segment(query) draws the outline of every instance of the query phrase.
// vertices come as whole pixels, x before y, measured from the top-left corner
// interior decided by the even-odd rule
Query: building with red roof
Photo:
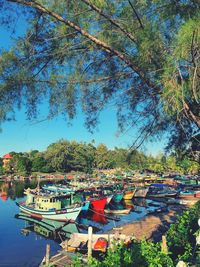
[[[3,167],[5,168],[10,162],[11,158],[12,160],[12,156],[9,152],[8,154],[4,155],[2,159],[3,163]]]

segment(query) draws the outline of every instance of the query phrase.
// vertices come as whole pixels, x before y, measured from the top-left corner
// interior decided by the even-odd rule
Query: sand
[[[168,207],[168,211],[156,213],[151,214],[146,216],[140,220],[134,222],[130,224],[124,225],[119,229],[120,233],[128,235],[132,235],[138,240],[144,239],[148,240],[152,240],[156,242],[160,241],[162,239],[162,235],[167,231],[170,225],[170,224],[175,222],[177,218],[177,215],[181,215],[186,206],[181,205],[169,205]],[[113,233],[117,230],[112,229],[114,230],[109,231],[109,233]]]

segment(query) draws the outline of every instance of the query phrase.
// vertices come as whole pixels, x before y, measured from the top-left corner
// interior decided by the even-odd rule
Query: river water
[[[0,267],[34,267],[38,266],[45,254],[46,245],[50,243],[51,251],[51,255],[54,255],[60,248],[59,244],[64,238],[69,236],[71,232],[87,232],[88,225],[92,225],[97,232],[106,232],[114,227],[118,227],[144,217],[147,213],[156,210],[161,204],[149,200],[141,199],[134,203],[130,201],[120,204],[115,207],[111,206],[110,208],[117,209],[128,208],[132,208],[131,213],[123,216],[114,216],[91,212],[79,216],[76,224],[66,226],[59,232],[59,236],[52,230],[60,226],[55,222],[31,220],[23,214],[19,212],[19,209],[15,202],[24,200],[23,194],[24,184],[6,184],[0,183]]]

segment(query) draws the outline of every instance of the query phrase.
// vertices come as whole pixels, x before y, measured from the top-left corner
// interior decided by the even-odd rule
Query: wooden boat
[[[122,192],[115,192],[112,199],[113,202],[117,203],[121,202],[122,198],[123,200],[124,193]]]
[[[101,196],[103,197],[92,198],[88,198],[88,199],[90,202],[90,204],[93,210],[97,211],[102,210],[104,210],[105,206],[107,202],[107,197]]]
[[[115,210],[107,209],[103,210],[105,211],[105,214],[111,214],[120,215],[121,213],[121,215],[125,214],[129,214],[131,210],[130,207],[129,209]]]
[[[113,195],[108,195],[107,197],[106,204],[109,204],[111,201],[113,197]]]
[[[123,199],[126,200],[131,200],[133,197],[135,193],[136,189],[129,191],[125,191],[124,194]]]
[[[108,247],[108,243],[107,239],[103,237],[99,237],[93,247],[93,250],[96,251],[100,251],[105,253]]]
[[[73,189],[65,185],[45,185],[41,187],[43,188],[42,189],[45,191],[57,193],[69,193],[76,192]]]
[[[26,202],[22,202],[18,203],[17,204],[22,212],[29,214],[34,218],[41,219],[45,219],[58,221],[62,222],[71,221],[75,221],[81,210],[82,206],[79,204],[72,204],[72,194],[68,195],[68,200],[66,195],[44,194],[45,193],[39,194],[35,192],[37,191],[32,191],[29,189],[25,191],[25,192],[27,196]]]
[[[126,245],[130,243],[132,238],[132,236],[128,236],[123,234],[116,233],[114,234],[93,234],[92,237],[92,250],[98,251],[102,252],[106,246],[107,248],[113,244],[113,241],[118,242],[124,242]],[[87,249],[88,235],[89,234],[79,233],[74,233],[70,236],[72,237],[68,240],[64,241],[60,244],[63,249],[69,251],[77,251],[81,250],[83,244],[85,244],[84,249]],[[98,241],[100,238],[101,242],[101,245],[99,241]],[[102,238],[105,241],[103,242],[102,243]],[[107,240],[107,244],[106,242]]]
[[[186,191],[181,191],[178,196],[180,198],[200,198],[200,191],[188,190],[184,190]]]
[[[141,187],[137,187],[135,192],[134,197],[134,198],[138,197],[136,198],[142,197],[146,197],[146,196],[148,192],[149,188]]]
[[[149,189],[147,196],[149,197],[156,198],[174,197],[176,197],[178,193],[178,191],[171,188],[166,185],[162,184],[153,184]]]

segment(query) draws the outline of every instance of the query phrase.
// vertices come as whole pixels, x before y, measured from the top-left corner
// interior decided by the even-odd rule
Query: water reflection
[[[39,220],[21,212],[14,217],[18,219],[24,220],[25,224],[25,226],[21,229],[21,233],[27,236],[30,232],[34,232],[41,236],[45,237],[46,238],[51,239],[59,243],[66,239],[67,238],[69,238],[72,233],[77,233],[81,231],[79,229],[76,223],[65,223],[56,221],[48,220],[45,219]]]
[[[23,181],[18,181],[0,182],[0,195],[1,199],[3,196],[5,201],[6,199],[7,201],[8,197],[13,200],[16,200],[16,198],[20,198],[24,196],[24,189],[29,187],[31,188],[35,188],[37,184],[37,181],[35,180],[27,180]]]
[[[47,220],[38,220],[20,212],[16,205],[14,200],[20,201],[24,201],[23,194],[24,188],[36,188],[36,181],[29,181],[21,182],[21,181],[12,182],[0,183],[0,215],[0,243],[1,248],[0,253],[0,265],[7,267],[34,267],[38,266],[45,253],[45,248],[47,243],[51,245],[51,251],[54,255],[60,248],[59,243],[63,240],[69,237],[71,233],[82,232],[87,232],[88,226],[93,226],[94,232],[103,233],[110,230],[114,227],[119,227],[142,218],[149,212],[156,210],[156,209],[163,204],[152,200],[140,199],[136,199],[109,206],[110,209],[120,209],[131,208],[130,214],[118,216],[112,215],[107,216],[102,212],[95,213],[90,211],[90,213],[79,216],[76,224],[68,224]]]
[[[108,221],[105,215],[104,210],[103,211],[93,212],[91,214],[90,219],[95,222],[97,222],[101,224],[103,224],[103,225],[108,223]]]

